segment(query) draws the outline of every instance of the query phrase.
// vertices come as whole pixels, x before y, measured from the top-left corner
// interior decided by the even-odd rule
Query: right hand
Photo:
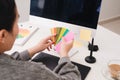
[[[68,53],[73,46],[73,41],[75,40],[73,40],[66,42],[65,38],[63,36],[62,41],[60,51],[60,57],[68,57]]]

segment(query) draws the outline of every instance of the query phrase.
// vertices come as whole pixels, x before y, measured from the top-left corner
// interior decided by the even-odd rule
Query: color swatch
[[[26,37],[27,36],[31,33],[30,32],[28,29],[24,29],[20,28],[19,31],[18,36],[17,34],[17,39]]]
[[[52,34],[56,34],[56,37],[53,37],[52,40],[54,41],[55,45],[55,49],[58,53],[60,50],[61,44],[61,40],[63,36],[65,38],[66,42],[70,41],[74,39],[74,35],[73,32],[72,32],[69,30],[63,27],[54,27],[56,28],[52,28],[51,31]]]
[[[34,27],[30,24],[26,22],[27,23],[21,23],[17,24],[19,25],[19,32],[16,38],[15,43],[17,45],[21,45],[21,46],[25,44],[30,38],[38,29],[38,27],[35,27],[34,25]]]
[[[82,29],[80,31],[80,39],[86,41],[90,41],[92,32],[90,31],[92,30]]]

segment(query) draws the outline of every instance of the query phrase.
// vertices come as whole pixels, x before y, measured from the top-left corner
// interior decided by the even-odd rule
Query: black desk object
[[[49,69],[53,70],[57,65],[59,60],[59,57],[54,56],[49,54],[47,54],[43,52],[38,55],[33,59],[32,60],[32,61],[37,62],[41,62],[46,65]],[[87,66],[74,62],[72,62],[73,64],[77,66],[81,74],[81,76],[82,80],[85,80],[85,78],[89,72],[91,68]]]

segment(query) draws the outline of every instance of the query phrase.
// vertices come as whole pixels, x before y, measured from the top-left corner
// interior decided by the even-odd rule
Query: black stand
[[[92,43],[91,44],[89,43],[88,47],[90,51],[90,56],[87,56],[85,59],[86,62],[91,63],[95,63],[96,62],[96,58],[94,57],[93,56],[93,51],[98,51],[98,46],[96,45],[94,45],[94,38],[92,38]]]

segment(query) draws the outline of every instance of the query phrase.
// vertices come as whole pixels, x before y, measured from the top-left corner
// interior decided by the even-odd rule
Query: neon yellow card
[[[56,42],[57,43],[60,41],[63,36],[65,36],[65,34],[69,31],[65,28],[62,28],[60,32],[59,36]],[[67,31],[67,32],[66,33],[66,31]]]

